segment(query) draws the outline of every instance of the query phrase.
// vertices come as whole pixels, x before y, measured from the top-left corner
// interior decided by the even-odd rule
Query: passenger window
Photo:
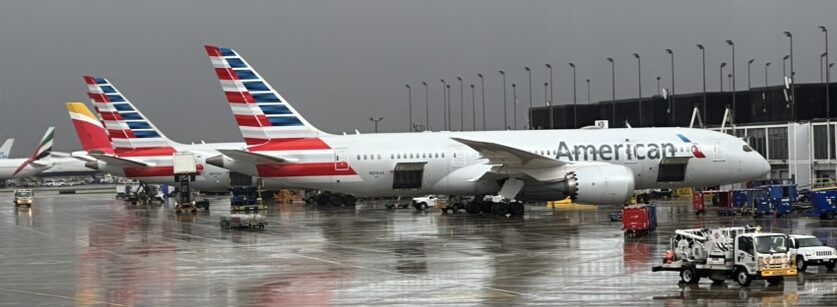
[[[391,154],[391,159],[394,159],[395,157],[395,155],[393,154]]]
[[[379,154],[377,154],[377,159],[380,160],[381,159],[381,155]]]
[[[361,160],[361,156],[359,155],[357,155],[357,160]]]

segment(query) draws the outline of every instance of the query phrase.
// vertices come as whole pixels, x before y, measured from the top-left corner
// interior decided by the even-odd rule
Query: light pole
[[[545,64],[546,68],[548,69],[549,79],[548,86],[549,84],[549,98],[547,104],[550,105],[549,109],[550,125],[550,129],[554,129],[554,107],[552,106],[554,103],[553,88],[552,83],[553,85],[553,75],[552,66],[549,64]]]
[[[637,59],[638,75],[638,100],[639,122],[639,126],[643,126],[642,105],[641,80],[641,59],[639,54],[637,53],[633,53],[633,56]]]
[[[588,106],[591,102],[591,96],[590,83],[590,79],[586,79],[587,87],[587,98]]]
[[[782,79],[787,76],[786,69],[787,60],[790,58],[790,55],[785,55],[783,58],[782,76]]]
[[[706,105],[707,101],[706,88],[706,63],[705,50],[704,45],[700,44],[695,45],[701,50],[702,55],[702,59],[703,91],[703,102],[702,100],[703,108],[703,116],[706,116],[706,110],[707,112]]]
[[[768,68],[771,64],[770,62],[766,62],[764,66],[764,81],[763,100],[763,112],[766,112],[766,96],[768,84]]]
[[[754,59],[750,59],[747,63],[748,64],[747,66],[748,84],[748,90],[750,90],[752,86],[751,85],[751,64],[755,61]]]
[[[719,78],[720,82],[720,92],[723,92],[723,69],[726,65],[727,64],[726,62],[722,62],[720,65],[720,74]]]
[[[374,133],[378,133],[378,122],[379,122],[384,118],[382,117],[377,118],[372,117],[368,118],[373,122],[374,128]]]
[[[408,90],[408,105],[409,123],[409,127],[408,131],[412,132],[413,130],[412,108],[412,104],[411,99],[412,95],[411,94],[411,87],[409,84],[405,84],[405,86]]]
[[[422,80],[421,84],[425,87],[426,113],[426,128],[428,131],[432,131],[432,129],[430,125],[429,106],[429,88],[427,83],[423,81]]]
[[[513,119],[514,129],[512,130],[517,130],[517,102],[516,89],[516,85],[517,84],[513,83],[511,84],[513,91],[513,112],[514,116]]]
[[[504,130],[507,126],[508,128],[507,115],[507,107],[506,86],[506,75],[504,71],[500,70],[499,73],[502,77],[503,81],[503,114],[504,122],[503,126]]]
[[[674,96],[675,92],[675,85],[674,81],[675,77],[674,64],[674,54],[672,49],[666,49],[666,52],[670,55],[671,61],[671,90],[669,94],[671,106],[672,126],[676,126],[675,123],[676,116],[675,115],[675,100]]]
[[[476,116],[475,97],[475,86],[474,84],[470,84],[470,88],[472,89],[472,131],[476,131]]]
[[[825,86],[826,90],[826,105],[827,125],[828,153],[827,157],[830,161],[832,154],[832,145],[830,120],[831,117],[830,112],[830,104],[829,89],[830,85],[829,70],[826,66],[826,82]],[[825,43],[825,62],[829,64],[828,51],[828,35],[827,28],[821,25],[817,27],[824,33]]]
[[[446,106],[447,110],[446,109],[447,119],[447,126],[449,131],[453,129],[451,121],[452,114],[451,113],[451,106],[450,91],[451,85],[447,84],[445,89],[446,91],[446,100],[447,102]]]
[[[733,40],[726,40],[726,43],[731,46],[732,58],[731,62],[732,66],[732,74],[731,72],[732,77],[732,81],[730,87],[732,91],[732,98],[733,122],[738,122],[734,120],[737,115],[736,110],[737,112],[736,105],[736,95],[735,72],[735,46]]]
[[[445,80],[444,79],[440,79],[441,82],[443,86],[442,88],[443,104],[443,124],[444,130],[448,130],[447,123],[447,93],[446,89],[447,85]]]
[[[728,83],[729,88],[732,88],[733,78],[733,76],[730,72],[730,74],[728,74],[728,79],[729,85]],[[732,92],[734,96],[734,91],[732,91]],[[734,112],[734,109],[733,110]]]
[[[615,116],[616,111],[615,102],[615,64],[614,60],[610,57],[609,58],[608,56],[607,61],[611,63],[612,79],[612,115],[611,122],[615,127],[616,120]]]
[[[553,123],[551,107],[548,100],[548,92],[549,84],[550,83],[546,82],[544,83],[544,87],[545,107],[546,105],[549,109],[548,116],[550,117],[549,121],[550,125],[549,129],[554,129],[552,128]]]
[[[481,86],[481,91],[482,111],[482,117],[483,129],[485,132],[486,128],[486,121],[485,106],[486,108],[485,101],[485,95],[484,76],[480,73],[476,75],[480,78]]]
[[[578,128],[577,121],[577,96],[576,89],[577,91],[576,80],[576,68],[574,64],[575,63],[568,63],[568,65],[572,68],[573,74],[573,122],[573,126],[574,128]]]
[[[661,93],[661,89],[660,84],[661,77],[659,76],[656,77],[657,85],[657,89],[656,93],[659,94]]]
[[[460,85],[460,131],[464,131],[464,106],[463,108],[464,102],[463,83],[463,79],[459,76],[457,76],[457,80],[459,81]]]
[[[532,119],[531,120],[532,115],[531,111],[533,106],[532,85],[532,73],[530,68],[528,67],[524,67],[525,70],[528,74],[529,95],[529,109],[528,113],[529,129],[531,129]]]
[[[793,47],[793,38],[792,34],[788,31],[784,31],[783,34],[789,38],[789,45],[790,67],[791,103],[792,104],[791,111],[791,120],[795,121],[796,119],[795,86],[795,72],[794,68]]]
[[[826,56],[827,55],[826,53],[822,53],[819,58],[819,66],[820,82],[822,83],[824,82],[823,73],[824,75],[823,71],[825,70],[825,66],[823,64],[823,60]]]

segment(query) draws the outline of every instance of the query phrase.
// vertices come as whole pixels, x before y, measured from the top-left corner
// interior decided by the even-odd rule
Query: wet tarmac
[[[659,262],[674,228],[761,224],[765,230],[816,234],[832,246],[837,245],[837,222],[801,217],[780,219],[707,216],[695,217],[686,204],[661,204],[657,211],[660,225],[656,232],[634,237],[623,236],[619,222],[610,222],[606,206],[597,210],[557,210],[530,205],[524,217],[471,216],[466,214],[442,215],[437,211],[417,212],[411,209],[386,210],[382,204],[362,204],[354,208],[318,208],[301,204],[269,206],[268,227],[263,231],[221,230],[218,217],[229,214],[223,197],[213,200],[211,212],[177,217],[168,206],[134,208],[114,199],[111,195],[38,195],[32,209],[15,209],[10,203],[11,195],[2,193],[0,199],[10,199],[7,207],[0,211],[0,306],[129,305],[158,306],[171,305],[196,306],[391,305],[608,305],[670,305],[711,306],[772,305],[837,305],[837,274],[815,267],[780,286],[768,287],[758,281],[743,289],[731,281],[717,287],[704,280],[699,286],[679,286],[677,273],[651,273],[650,266]]]

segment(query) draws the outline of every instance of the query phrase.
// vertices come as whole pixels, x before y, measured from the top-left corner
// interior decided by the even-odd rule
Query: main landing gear
[[[518,216],[523,214],[525,210],[523,203],[515,201],[503,201],[497,202],[481,200],[476,200],[467,203],[465,207],[466,212],[470,214],[492,214],[502,216]]]

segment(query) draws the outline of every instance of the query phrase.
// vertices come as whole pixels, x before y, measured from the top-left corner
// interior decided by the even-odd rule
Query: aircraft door
[[[452,169],[460,168],[465,166],[465,154],[463,148],[459,147],[453,150],[451,156],[451,163]]]
[[[713,148],[713,155],[714,153],[713,161],[720,162],[725,161],[725,154],[722,147],[722,143],[720,142],[715,142]]]
[[[347,149],[343,148],[339,148],[334,150],[334,152],[335,170],[340,171],[345,171],[349,169],[349,166],[347,160],[348,156],[348,152]]]

